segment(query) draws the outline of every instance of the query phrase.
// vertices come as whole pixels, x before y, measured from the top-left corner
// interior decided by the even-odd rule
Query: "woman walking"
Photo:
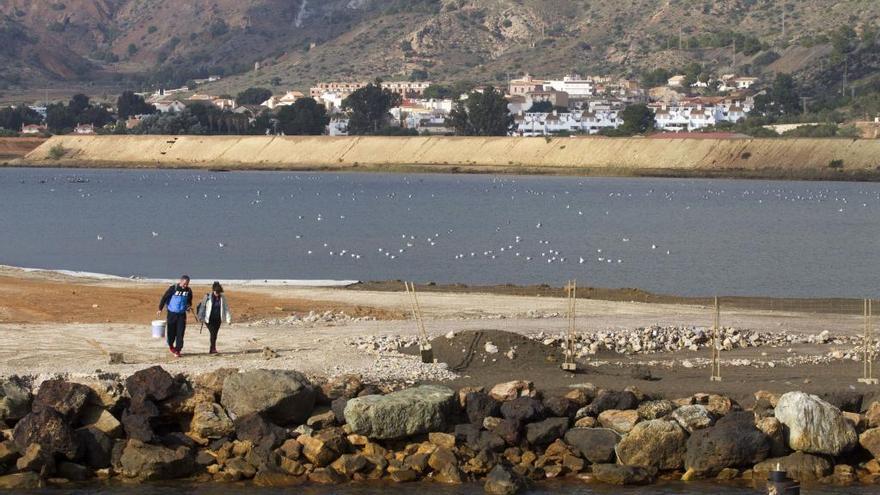
[[[217,354],[216,342],[220,327],[223,321],[231,325],[231,314],[224,293],[223,287],[219,282],[215,281],[212,286],[212,292],[206,295],[198,307],[198,316],[199,320],[206,324],[210,334],[210,354]]]

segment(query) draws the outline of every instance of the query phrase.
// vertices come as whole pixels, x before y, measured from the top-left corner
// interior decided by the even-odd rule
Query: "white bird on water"
[[[160,234],[157,232],[153,231],[151,232],[152,236],[152,237],[156,237]]]
[[[220,248],[224,248],[225,246],[225,244],[221,242],[218,242],[218,247]]]
[[[99,241],[103,240],[103,236],[99,235],[97,235],[97,240]]]

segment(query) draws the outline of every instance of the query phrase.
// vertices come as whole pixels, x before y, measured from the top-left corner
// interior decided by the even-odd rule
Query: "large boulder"
[[[372,395],[351,399],[346,405],[344,414],[346,422],[353,432],[375,439],[395,439],[432,431],[445,431],[450,425],[450,421],[458,404],[453,390],[442,386],[427,385],[407,389],[386,395]]]
[[[534,397],[537,395],[535,391],[533,383],[529,381],[519,380],[497,384],[489,391],[489,395],[493,398],[499,401],[505,401],[514,399],[518,397]]]
[[[672,412],[671,417],[690,434],[697,430],[710,427],[714,422],[714,417],[708,410],[706,406],[700,405],[688,405],[677,408]]]
[[[136,440],[127,440],[120,459],[121,471],[124,476],[142,481],[167,480],[187,477],[194,473],[196,465],[190,448],[182,446],[173,449],[162,446],[146,444]]]
[[[76,437],[84,452],[84,461],[87,466],[94,469],[98,469],[110,467],[112,458],[113,440],[104,432],[93,426],[81,428],[76,431]]]
[[[255,413],[263,414],[266,418],[279,424],[302,423],[307,420],[315,405],[316,393],[312,385],[304,375],[295,371],[271,370],[254,370],[228,376],[224,382],[221,403],[232,418]]]
[[[487,494],[494,495],[513,495],[517,493],[523,488],[523,484],[520,478],[515,475],[512,471],[500,464],[496,464],[494,468],[488,473],[484,486],[484,490]]]
[[[465,406],[465,410],[470,423],[481,425],[486,417],[497,417],[500,413],[500,403],[488,394],[480,392],[471,392],[466,395],[464,400]]]
[[[620,463],[629,466],[637,466],[662,470],[680,469],[684,464],[686,449],[687,434],[676,422],[661,420],[651,420],[636,424],[632,430],[618,443],[616,451]]]
[[[222,406],[216,403],[200,402],[195,407],[193,417],[190,426],[190,431],[197,436],[206,439],[216,439],[226,437],[235,432],[235,427],[232,421],[228,416]]]
[[[551,417],[539,422],[526,424],[526,439],[529,444],[535,446],[540,446],[547,445],[564,436],[569,426],[569,419],[566,417]]]
[[[286,430],[268,421],[259,414],[248,414],[248,415],[237,417],[234,424],[236,436],[240,441],[250,441],[254,446],[258,446],[266,450],[271,450],[281,445],[287,438],[287,434]]]
[[[639,405],[639,401],[635,394],[629,391],[601,391],[587,408],[588,415],[597,416],[602,412],[609,409],[624,410],[636,409]]]
[[[641,403],[637,409],[639,417],[643,420],[650,420],[664,418],[673,412],[676,408],[674,402],[667,400],[654,400]]]
[[[575,428],[568,431],[565,435],[564,439],[567,444],[571,446],[577,451],[588,461],[595,464],[610,463],[614,463],[616,459],[615,449],[622,437],[614,430],[602,428]]]
[[[119,420],[103,407],[95,405],[90,405],[85,408],[81,414],[81,423],[85,426],[93,426],[114,439],[118,437],[123,433],[123,427]]]
[[[603,427],[611,429],[623,434],[627,433],[632,430],[635,425],[640,419],[637,410],[619,410],[612,409],[606,410],[599,414],[598,421]]]
[[[45,408],[38,411],[30,413],[17,423],[13,432],[13,440],[19,451],[24,452],[30,444],[38,444],[46,454],[63,456],[70,460],[75,460],[79,453],[79,446],[73,430],[63,416],[53,409]]]
[[[177,391],[177,384],[173,377],[165,370],[160,366],[154,366],[136,372],[126,379],[125,386],[133,402],[140,402],[148,400],[158,402],[171,398]]]
[[[30,390],[20,378],[16,377],[10,377],[0,383],[0,423],[17,421],[27,415],[31,409],[32,396]]]
[[[770,451],[770,442],[768,437],[755,426],[753,414],[749,412],[733,412],[718,421],[715,426],[693,432],[686,443],[687,449],[684,468],[697,475],[715,475],[725,468],[732,467],[748,467],[767,458]]]
[[[802,452],[795,452],[787,456],[775,458],[770,458],[753,466],[754,479],[765,479],[770,471],[774,471],[778,466],[788,474],[788,476],[798,481],[805,482],[814,481],[822,478],[830,474],[833,470],[833,465],[829,460],[823,457]]]
[[[38,473],[28,471],[26,472],[11,474],[4,476],[0,476],[0,489],[5,490],[31,490],[43,488],[45,487],[45,483]]]
[[[603,483],[617,485],[643,485],[652,483],[654,479],[650,471],[644,468],[635,466],[627,466],[612,464],[596,464],[592,466],[592,472],[595,479]]]
[[[800,392],[790,392],[781,396],[775,409],[775,417],[788,428],[788,444],[793,450],[816,454],[823,454],[836,456],[849,451],[857,444],[858,438],[855,428],[843,415],[839,409],[816,396]]]
[[[525,423],[540,420],[545,416],[546,412],[545,408],[542,402],[534,398],[528,397],[520,397],[518,398],[504,402],[501,406],[501,414],[506,419]]]
[[[33,402],[32,409],[38,411],[44,408],[51,408],[58,412],[69,421],[77,421],[84,409],[93,397],[93,391],[88,386],[59,379],[51,379],[43,382],[40,386]]]
[[[862,447],[869,452],[875,459],[880,457],[880,428],[870,428],[859,435],[859,442]]]

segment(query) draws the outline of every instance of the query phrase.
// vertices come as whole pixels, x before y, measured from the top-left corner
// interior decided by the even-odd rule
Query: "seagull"
[[[154,237],[156,237],[160,234],[158,233],[154,231],[153,230],[152,235]]]
[[[225,246],[225,244],[221,242],[218,242],[218,247],[220,248],[224,248]]]
[[[99,235],[97,235],[97,240],[99,241],[103,240],[103,236]]]

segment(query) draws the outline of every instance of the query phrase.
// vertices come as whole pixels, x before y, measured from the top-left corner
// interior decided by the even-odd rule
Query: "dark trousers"
[[[209,331],[210,337],[210,349],[212,350],[216,349],[216,344],[217,338],[221,324],[221,320],[209,320],[206,325]]]
[[[176,351],[180,352],[184,344],[184,335],[186,328],[186,323],[187,317],[186,313],[179,313],[167,312],[167,325],[166,336],[169,347],[173,347]]]

